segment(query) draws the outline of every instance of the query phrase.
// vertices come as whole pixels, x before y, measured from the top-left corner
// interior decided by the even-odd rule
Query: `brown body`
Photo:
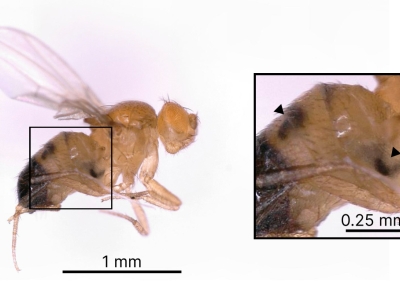
[[[25,209],[29,209],[29,177],[31,177],[31,193],[30,206],[32,209],[37,208],[57,208],[67,196],[76,191],[97,196],[103,195],[108,190],[102,187],[102,180],[106,178],[105,174],[110,165],[110,155],[106,153],[105,148],[101,146],[88,136],[82,133],[70,132],[61,132],[44,145],[31,159],[31,176],[29,176],[29,165],[27,165],[19,175],[17,189],[19,201],[19,206]]]
[[[19,215],[26,212],[32,213],[37,208],[59,208],[62,202],[72,193],[78,192],[94,196],[105,196],[111,194],[111,188],[121,197],[132,199],[132,205],[138,220],[116,212],[109,213],[129,220],[141,234],[148,235],[149,229],[143,210],[137,200],[141,199],[165,209],[178,210],[182,202],[153,178],[158,167],[158,138],[161,138],[168,152],[175,153],[193,142],[196,134],[197,126],[197,115],[189,114],[179,104],[172,102],[166,102],[158,117],[152,107],[144,102],[136,101],[128,101],[116,105],[102,115],[85,119],[90,125],[112,127],[112,134],[113,140],[111,157],[111,129],[105,128],[93,128],[90,137],[82,133],[70,132],[62,132],[49,141],[31,158],[31,209],[29,209],[29,164],[23,169],[18,180],[18,193],[19,201],[14,216],[9,219],[14,221],[13,248],[14,262],[17,269],[15,254],[16,237]],[[139,193],[131,193],[136,174],[148,191]],[[123,183],[115,185],[121,174]],[[113,165],[111,178],[111,160]]]
[[[58,209],[66,198],[75,191],[94,196],[109,196],[113,190],[113,197],[130,200],[137,219],[114,211],[107,213],[129,220],[141,234],[148,234],[149,230],[144,212],[137,200],[141,199],[165,209],[178,210],[181,204],[181,200],[154,179],[158,164],[158,138],[162,142],[168,153],[176,153],[193,142],[197,133],[197,115],[188,113],[183,107],[173,101],[166,101],[158,115],[150,105],[140,101],[129,101],[120,103],[108,109],[82,79],[70,68],[66,62],[41,41],[27,33],[14,28],[0,27],[0,69],[7,78],[0,80],[0,88],[10,98],[49,108],[58,111],[54,117],[62,120],[73,119],[82,119],[92,127],[90,137],[82,133],[64,132],[57,135],[32,157],[30,165],[25,166],[18,179],[18,204],[14,214],[8,221],[14,221],[12,249],[15,268],[19,270],[16,260],[16,237],[20,215],[27,212],[32,213],[38,208]],[[147,191],[136,193],[131,193],[137,174]],[[122,182],[117,184],[120,177]]]
[[[378,77],[380,84],[375,93],[358,86],[335,84],[319,84],[295,101],[285,110],[283,115],[272,122],[266,129],[259,133],[256,139],[256,237],[275,236],[314,236],[318,225],[332,210],[350,202],[368,209],[389,213],[400,212],[400,157],[391,157],[392,147],[400,147],[400,136],[397,129],[400,124],[398,114],[391,104],[400,101],[398,77]]]

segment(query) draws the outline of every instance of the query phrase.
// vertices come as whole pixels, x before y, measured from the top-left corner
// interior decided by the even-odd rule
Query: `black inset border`
[[[38,210],[57,210],[57,211],[61,209],[66,210],[113,210],[113,190],[112,188],[113,178],[113,128],[110,126],[54,126],[30,126],[29,129],[29,209]],[[61,208],[63,207],[57,208],[39,208],[31,207],[31,161],[32,157],[31,152],[31,128],[58,128],[63,129],[78,128],[82,129],[83,128],[107,128],[111,129],[111,188],[110,186],[111,194],[111,199],[109,200],[111,203],[111,207],[109,208]]]
[[[253,126],[254,130],[254,134],[256,134],[256,80],[257,76],[317,76],[329,75],[336,76],[363,76],[386,75],[400,75],[400,73],[253,73],[253,105],[254,109],[253,118],[254,122]],[[254,215],[253,224],[253,239],[257,240],[274,239],[334,239],[400,239],[400,237],[301,237],[303,238],[295,237],[256,237],[256,200],[254,197],[253,208]],[[253,195],[255,195],[256,187],[255,180],[255,176],[256,142],[255,136],[253,134],[254,159],[253,166],[254,164],[253,183]],[[359,230],[356,232],[371,232],[371,230],[366,229],[364,230]],[[350,229],[346,229],[346,233],[347,232],[355,231]],[[383,232],[384,228],[379,232]],[[390,231],[393,232],[393,230]]]

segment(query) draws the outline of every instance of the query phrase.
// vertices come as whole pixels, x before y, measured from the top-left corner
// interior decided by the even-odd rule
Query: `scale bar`
[[[346,232],[400,232],[400,229],[346,229]]]
[[[182,273],[182,271],[180,270],[63,270],[62,273]]]

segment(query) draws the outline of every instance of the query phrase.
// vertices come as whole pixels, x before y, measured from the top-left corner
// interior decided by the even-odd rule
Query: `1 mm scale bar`
[[[346,232],[400,232],[400,229],[346,229]]]
[[[62,273],[182,273],[182,271],[180,270],[63,270]]]

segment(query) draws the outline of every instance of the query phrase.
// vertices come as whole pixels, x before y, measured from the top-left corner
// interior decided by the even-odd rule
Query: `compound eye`
[[[189,114],[189,123],[191,128],[195,130],[197,129],[197,125],[198,121],[197,115],[193,114]]]

